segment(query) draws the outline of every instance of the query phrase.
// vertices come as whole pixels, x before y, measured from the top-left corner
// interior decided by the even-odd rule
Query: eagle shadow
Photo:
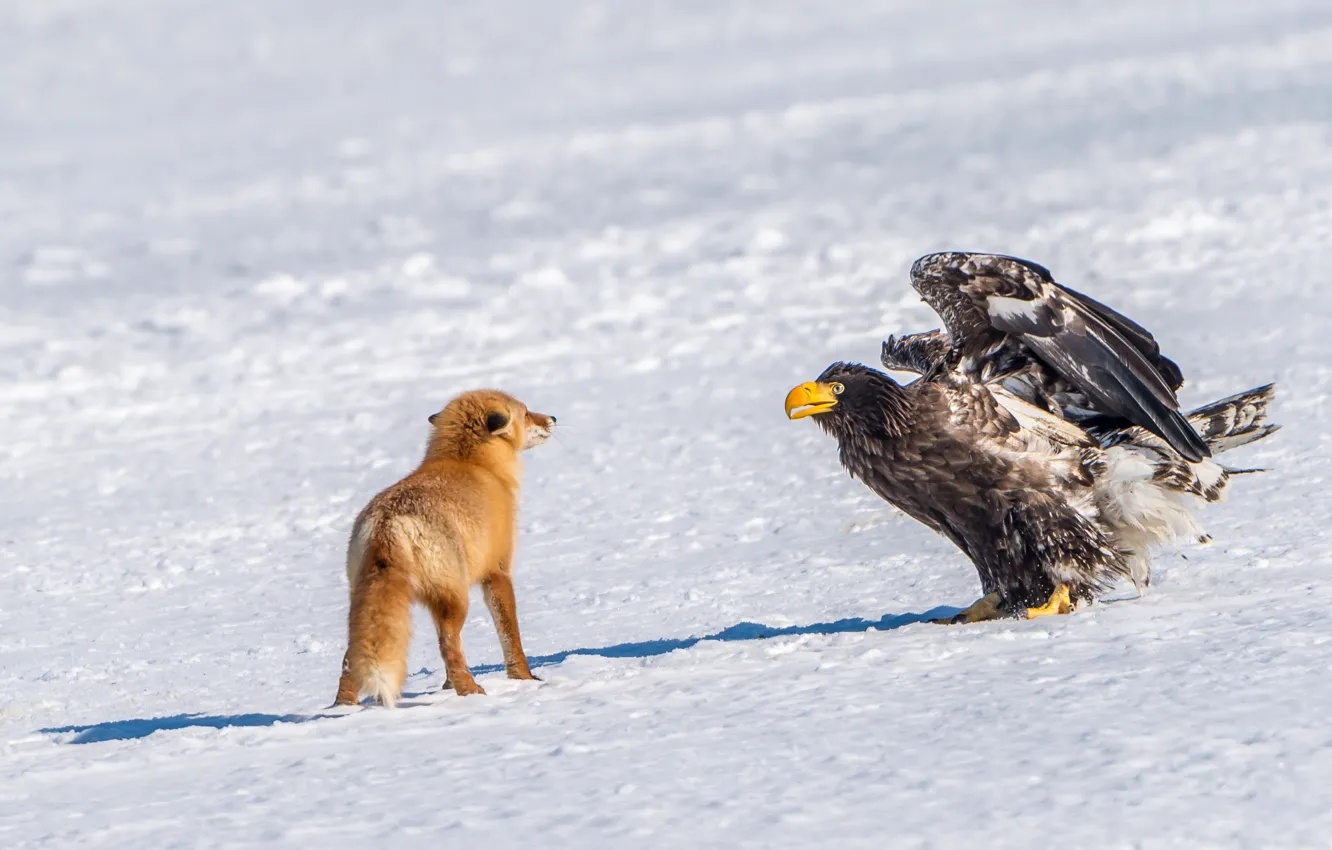
[[[571,649],[544,656],[528,656],[529,666],[535,668],[557,665],[574,656],[596,656],[610,658],[647,658],[689,648],[706,641],[748,641],[795,635],[851,633],[871,630],[888,631],[908,625],[954,616],[962,609],[942,605],[923,613],[887,614],[877,620],[869,620],[862,618],[846,618],[830,622],[780,627],[745,621],[704,636],[623,643],[605,647]],[[472,674],[477,675],[504,671],[504,664],[486,664],[471,667]],[[424,669],[417,674],[434,672]]]
[[[952,616],[961,609],[944,606],[922,613],[888,614],[876,620],[846,618],[830,622],[778,627],[751,622],[742,622],[704,636],[629,642],[602,647],[578,648],[541,656],[529,656],[529,664],[533,669],[557,665],[574,656],[595,656],[609,658],[646,658],[690,648],[704,641],[748,641],[795,635],[851,633],[872,630],[887,631],[913,624]],[[73,735],[64,743],[83,744],[140,739],[159,731],[193,728],[211,728],[215,729],[269,727],[281,724],[297,724],[348,716],[339,713],[287,714],[246,713],[230,715],[209,715],[186,713],[162,717],[119,720],[93,724],[41,728],[39,733],[51,735]],[[471,667],[472,674],[480,675],[504,671],[504,664],[484,664]],[[403,693],[403,699],[420,698],[436,691]],[[413,675],[433,675],[434,671],[423,668]]]

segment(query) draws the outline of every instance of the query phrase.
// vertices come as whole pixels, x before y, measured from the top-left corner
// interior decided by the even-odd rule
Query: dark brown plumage
[[[976,565],[984,594],[999,593],[1001,607],[1010,613],[1046,602],[1058,581],[1070,585],[1074,596],[1086,599],[1130,571],[1122,555],[1109,540],[1069,499],[1089,501],[1093,481],[1078,446],[1060,446],[1058,451],[1031,453],[1031,438],[985,387],[949,374],[901,386],[889,376],[859,364],[834,363],[813,383],[794,389],[787,409],[798,416],[800,407],[834,392],[837,404],[814,415],[815,421],[838,441],[841,462],[851,475],[904,512],[953,541]]]
[[[953,253],[924,256],[912,267],[912,283],[943,318],[946,330],[887,339],[882,352],[885,366],[923,375],[907,385],[860,364],[834,363],[815,381],[798,386],[786,397],[789,418],[811,417],[838,441],[842,466],[883,498],[953,541],[976,565],[986,597],[962,613],[966,622],[1008,614],[1066,613],[1078,600],[1088,600],[1119,577],[1130,577],[1140,589],[1150,583],[1149,548],[1180,538],[1203,538],[1196,509],[1224,497],[1232,470],[1212,460],[1210,455],[1263,438],[1278,428],[1265,422],[1273,386],[1258,387],[1183,415],[1174,396],[1183,377],[1144,328],[1100,303],[1056,284],[1047,269],[1005,256]]]

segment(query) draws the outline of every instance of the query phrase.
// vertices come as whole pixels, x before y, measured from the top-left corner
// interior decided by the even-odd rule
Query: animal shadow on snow
[[[602,647],[578,648],[547,655],[528,657],[531,668],[555,666],[574,656],[596,656],[610,658],[642,658],[656,656],[692,647],[703,641],[744,641],[796,635],[864,632],[873,629],[884,631],[955,614],[959,608],[939,607],[924,613],[890,614],[875,620],[852,618],[800,626],[774,627],[752,622],[742,622],[706,636],[631,642]],[[159,731],[199,728],[219,729],[274,726],[278,724],[295,724],[341,717],[346,714],[283,714],[245,713],[229,715],[181,714],[163,717],[119,720],[81,726],[50,727],[39,730],[42,734],[73,735],[64,743],[85,744],[140,739]],[[504,671],[502,663],[472,666],[473,675],[480,675]],[[403,693],[404,698],[417,698],[436,691],[421,693]]]
[[[164,717],[111,721],[83,726],[69,726],[44,728],[38,731],[45,734],[74,734],[66,743],[83,744],[120,740],[131,740],[146,737],[157,731],[172,730],[195,727],[220,729],[238,727],[269,727],[281,723],[302,723],[320,719],[341,716],[335,714],[321,715],[244,713],[232,715],[181,714]]]
[[[532,669],[557,665],[574,656],[596,656],[610,658],[645,658],[690,648],[703,641],[748,641],[795,635],[850,633],[874,630],[885,631],[900,628],[907,625],[952,617],[962,609],[956,607],[940,606],[923,613],[887,614],[875,621],[862,618],[846,618],[831,622],[782,627],[775,627],[753,622],[742,622],[706,636],[623,643],[604,647],[570,649],[549,655],[528,657],[529,665]],[[473,676],[501,672],[505,669],[503,663],[471,666]],[[404,694],[405,698],[426,697],[427,693]],[[435,672],[424,669],[417,674],[431,674]]]

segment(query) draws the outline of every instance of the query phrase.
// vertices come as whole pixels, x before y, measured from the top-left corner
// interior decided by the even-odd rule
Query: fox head
[[[433,429],[430,453],[451,449],[448,453],[463,456],[471,455],[478,446],[497,443],[508,447],[517,453],[544,443],[550,436],[556,423],[556,417],[531,411],[520,401],[506,393],[495,390],[477,390],[461,394],[448,403],[443,410],[428,417]]]

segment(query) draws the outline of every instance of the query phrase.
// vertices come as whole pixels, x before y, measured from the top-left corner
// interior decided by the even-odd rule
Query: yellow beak
[[[785,401],[785,410],[789,419],[794,420],[829,411],[837,405],[838,401],[830,384],[814,382],[806,382],[792,389],[788,394]]]

